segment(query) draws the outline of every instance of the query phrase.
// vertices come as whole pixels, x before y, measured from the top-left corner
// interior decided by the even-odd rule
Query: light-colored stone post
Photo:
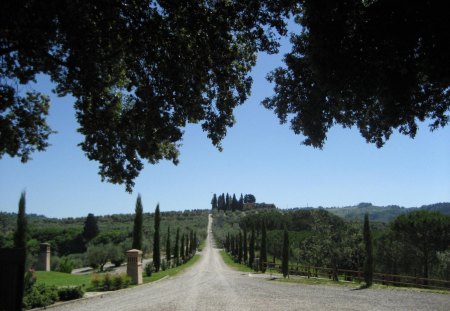
[[[41,243],[40,245],[40,249],[38,261],[37,270],[42,271],[50,271],[50,258],[51,254],[50,249],[50,244],[48,243]]]
[[[131,277],[133,283],[138,285],[143,283],[142,270],[142,251],[136,249],[132,249],[127,251],[126,250],[127,260],[127,275]]]

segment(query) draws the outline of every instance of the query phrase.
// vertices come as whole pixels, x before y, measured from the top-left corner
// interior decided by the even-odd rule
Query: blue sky
[[[280,55],[260,55],[252,74],[254,80],[252,94],[245,104],[234,110],[237,123],[229,132],[223,142],[224,152],[219,152],[209,141],[199,125],[191,125],[186,128],[178,167],[167,161],[154,165],[147,164],[137,180],[133,194],[126,193],[124,186],[102,183],[98,174],[98,163],[88,160],[77,144],[82,141],[82,136],[76,133],[77,126],[72,105],[73,97],[59,98],[50,93],[51,85],[46,77],[39,77],[36,88],[51,95],[52,103],[49,119],[50,127],[59,132],[50,138],[51,145],[46,152],[35,153],[27,164],[20,163],[19,159],[4,156],[0,161],[0,211],[16,212],[20,193],[25,189],[27,194],[27,212],[45,215],[51,217],[70,217],[85,216],[91,212],[97,215],[133,212],[137,194],[141,194],[145,212],[153,212],[158,201],[162,211],[209,208],[212,193],[253,193],[258,202],[274,203],[280,208],[312,206],[346,206],[368,201],[376,205],[388,205],[395,204],[407,207],[450,201],[450,126],[430,133],[426,123],[421,125],[415,140],[396,132],[381,150],[365,142],[356,129],[333,128],[329,133],[324,149],[320,150],[301,145],[302,138],[291,131],[288,124],[280,125],[276,115],[259,104],[266,97],[272,94],[273,88],[265,79],[266,73],[281,64],[282,54],[289,49],[286,43]]]

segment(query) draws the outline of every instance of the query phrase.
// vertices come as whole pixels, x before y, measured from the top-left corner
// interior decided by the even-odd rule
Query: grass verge
[[[40,271],[36,271],[36,280],[37,284],[45,283],[47,285],[54,285],[58,287],[65,286],[83,286],[87,291],[91,286],[91,275],[75,275],[66,273],[50,271],[51,272]]]
[[[164,271],[154,272],[150,277],[144,276],[143,278],[143,282],[146,283],[154,282],[167,276],[173,276],[190,267],[196,263],[200,258],[200,256],[198,255],[194,255],[188,262],[184,264],[174,268],[169,269]]]
[[[92,274],[84,275],[76,275],[58,272],[50,271],[52,272],[36,271],[36,276],[38,284],[54,285],[58,287],[67,286],[83,286],[84,290],[89,291],[93,290],[91,283]],[[179,273],[185,269],[193,265],[198,261],[200,257],[199,255],[195,255],[193,258],[186,263],[178,267],[155,273],[153,273],[151,277],[144,276],[143,279],[144,283],[148,283],[156,281],[163,278],[167,276],[171,276],[175,275]]]
[[[338,281],[338,282],[327,279],[317,278],[294,277],[292,278],[276,278],[275,280],[279,282],[294,283],[308,285],[322,285],[343,286],[354,289],[360,289],[361,283],[352,282]],[[390,286],[379,284],[374,284],[369,288],[372,289],[395,290],[418,292],[424,292],[444,294],[450,295],[450,291],[435,289],[430,289],[410,287]]]
[[[238,263],[234,262],[233,258],[226,252],[224,250],[220,250],[220,255],[221,253],[222,258],[227,265],[232,268],[239,271],[244,272],[255,272],[254,270],[243,264]]]

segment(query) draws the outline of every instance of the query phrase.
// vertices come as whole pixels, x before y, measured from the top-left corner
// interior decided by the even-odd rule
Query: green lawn
[[[230,267],[236,270],[243,272],[255,272],[254,270],[243,264],[235,263],[233,259],[228,253],[223,250],[221,250],[220,253],[225,263]]]
[[[36,271],[37,283],[44,283],[48,285],[63,286],[77,286],[84,285],[86,290],[90,287],[91,275],[75,275],[66,273],[58,272],[52,272]]]
[[[76,275],[58,272],[53,272],[36,271],[37,283],[44,283],[48,285],[63,286],[83,286],[86,291],[92,291],[91,280],[91,275]],[[193,258],[186,263],[178,267],[155,273],[153,273],[151,277],[144,276],[143,279],[144,283],[153,282],[167,276],[172,276],[177,274],[196,263],[200,257],[199,255],[195,255]]]

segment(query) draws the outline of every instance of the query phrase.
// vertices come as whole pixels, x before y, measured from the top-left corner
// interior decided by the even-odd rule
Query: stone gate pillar
[[[50,244],[48,243],[41,243],[40,246],[39,257],[38,259],[37,270],[42,271],[50,271],[50,258],[51,254],[50,249]]]
[[[143,283],[142,270],[142,251],[135,249],[131,249],[126,252],[127,258],[127,275],[131,278],[133,283],[138,285]]]

